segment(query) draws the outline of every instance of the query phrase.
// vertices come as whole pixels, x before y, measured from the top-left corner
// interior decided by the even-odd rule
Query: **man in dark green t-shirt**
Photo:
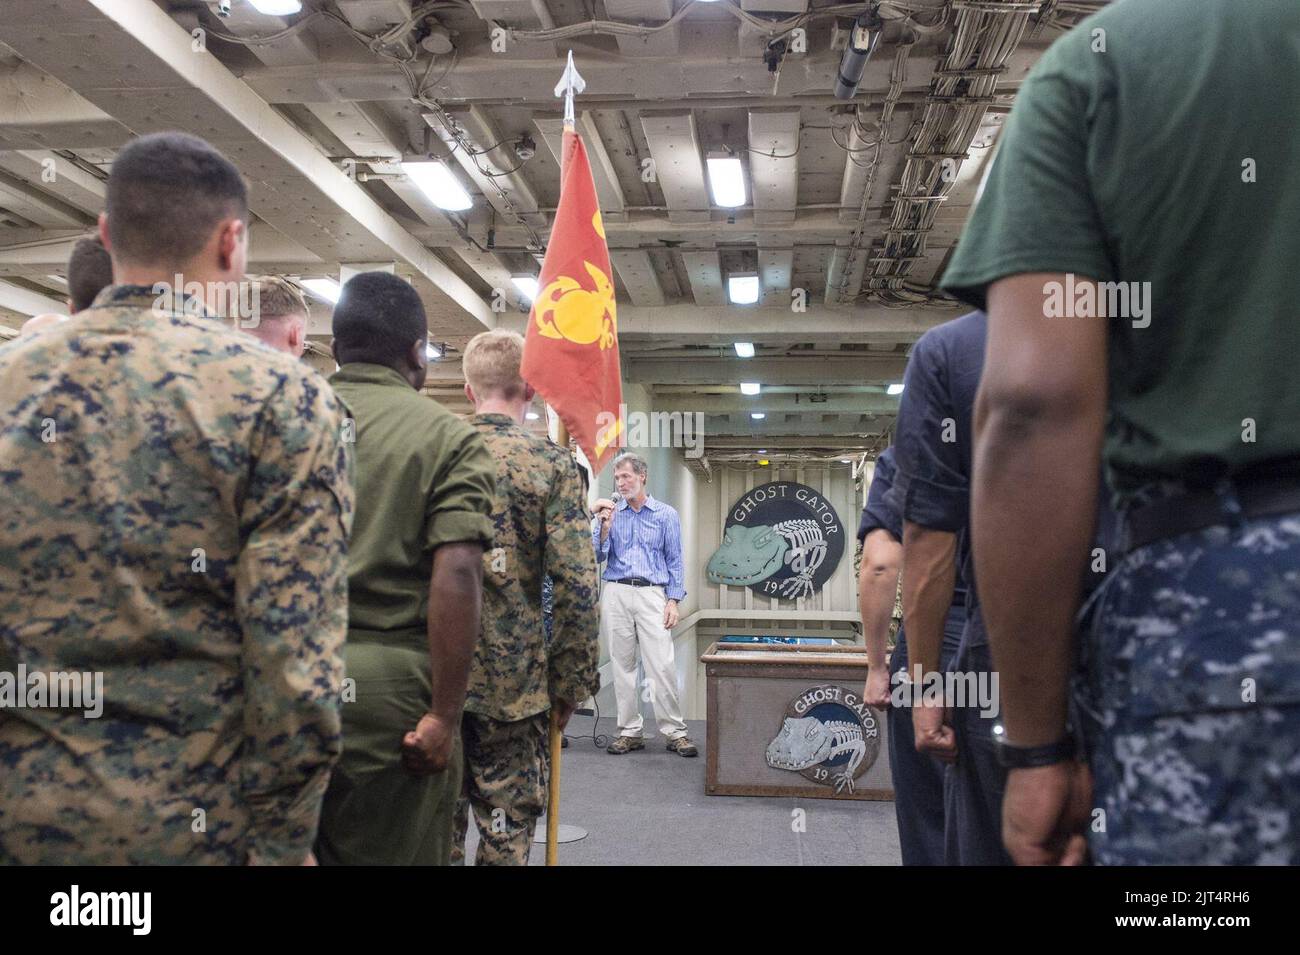
[[[1300,386],[1291,367],[1300,349],[1300,124],[1289,121],[1300,98],[1300,5],[1293,0],[1119,0],[1060,39],[1035,66],[1019,94],[988,179],[942,285],[989,314],[987,358],[977,405],[972,527],[980,592],[1001,683],[1005,721],[1004,841],[1019,862],[1078,861],[1087,842],[1101,863],[1296,863],[1300,861],[1300,437]],[[1100,454],[1123,515],[1126,554],[1100,592],[1085,644],[1077,726],[1087,738],[1091,774],[1075,761],[1066,721],[1073,621],[1089,545]]]
[[[341,367],[329,380],[350,411],[355,445],[357,506],[348,556],[349,627],[345,650],[346,678],[343,708],[343,752],[325,797],[316,852],[321,864],[449,864],[455,804],[462,775],[459,726],[471,660],[478,637],[483,551],[492,543],[496,465],[477,431],[419,392],[426,378],[427,319],[418,294],[407,282],[383,272],[357,274],[345,285],[333,315],[334,354]]]

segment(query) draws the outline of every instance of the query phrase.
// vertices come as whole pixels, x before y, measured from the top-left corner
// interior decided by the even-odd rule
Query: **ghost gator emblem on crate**
[[[773,768],[798,772],[810,781],[834,788],[835,793],[854,793],[856,779],[874,764],[879,754],[880,732],[878,715],[854,693],[836,685],[820,685],[806,690],[789,705],[780,729],[765,751],[767,764]]]
[[[837,567],[844,553],[844,529],[833,507],[814,488],[791,482],[769,482],[746,493],[731,507],[721,545],[710,558],[705,572],[712,583],[752,587],[759,594],[786,599],[806,598],[819,591]]]

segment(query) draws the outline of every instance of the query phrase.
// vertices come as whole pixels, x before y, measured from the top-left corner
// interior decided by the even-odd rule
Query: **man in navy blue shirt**
[[[678,624],[678,605],[685,595],[680,520],[674,508],[647,494],[648,467],[643,457],[626,451],[614,460],[614,478],[619,500],[597,500],[593,536],[598,563],[605,562],[601,600],[601,630],[609,648],[617,708],[618,735],[606,751],[618,755],[644,747],[637,681],[638,648],[660,730],[667,739],[667,749],[687,757],[698,756],[698,748],[689,740],[680,707],[671,631]]]
[[[988,641],[974,585],[969,526],[973,439],[972,415],[984,359],[987,324],[985,313],[976,311],[931,329],[915,343],[906,372],[895,436],[898,473],[887,500],[899,509],[904,523],[903,601],[912,670],[919,664],[924,682],[944,670],[941,652],[944,632],[959,578],[967,581],[967,611],[960,648],[948,669],[967,676],[967,685],[996,692]],[[980,695],[946,711],[944,702],[913,698],[912,714],[916,748],[950,763],[946,783],[946,860],[949,864],[980,865],[1010,864],[1000,836],[1000,816],[1005,777],[994,752],[997,698],[987,710]]]
[[[903,558],[901,514],[885,498],[895,479],[895,449],[891,446],[879,455],[857,535],[863,546],[859,584],[859,597],[869,668],[864,698],[868,704],[886,710],[890,764],[895,792],[894,802],[903,865],[938,865],[944,862],[944,812],[943,765],[932,756],[916,751],[909,709],[891,707],[891,695],[905,706],[911,702],[906,690],[908,654],[904,630],[900,628],[896,645],[886,670],[885,649]],[[945,625],[940,664],[945,669],[957,649],[965,620],[964,587],[956,587]],[[891,694],[891,688],[903,688],[898,694]]]

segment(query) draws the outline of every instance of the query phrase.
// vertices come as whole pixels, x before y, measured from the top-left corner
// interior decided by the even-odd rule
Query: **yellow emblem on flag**
[[[563,339],[582,345],[598,342],[602,350],[614,347],[616,330],[616,305],[612,280],[597,266],[584,259],[584,266],[596,287],[595,291],[584,289],[577,279],[563,274],[546,285],[539,295],[535,307],[536,322],[539,333],[545,337]]]

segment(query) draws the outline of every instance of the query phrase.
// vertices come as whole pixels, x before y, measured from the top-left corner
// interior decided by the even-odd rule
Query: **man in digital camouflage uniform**
[[[1110,864],[1300,863],[1300,385],[1293,368],[1300,344],[1298,124],[1276,122],[1278,104],[1300,101],[1300,7],[1291,0],[1118,0],[1055,42],[1023,82],[983,193],[943,279],[944,288],[989,312],[987,359],[978,399],[973,518],[977,572],[1004,701],[1007,776],[1002,838],[1017,863],[1078,862],[1088,845],[1097,861]],[[1101,456],[1119,507],[1127,552],[1098,592],[1084,646],[1083,711],[1091,775],[1075,760],[1066,719],[1073,626]]]
[[[480,431],[496,463],[495,544],[484,556],[484,591],[481,634],[472,669],[462,725],[465,761],[464,786],[458,807],[455,851],[462,853],[471,808],[481,837],[475,861],[479,865],[526,865],[538,817],[545,811],[549,770],[547,744],[549,711],[554,706],[562,730],[577,704],[598,690],[598,588],[584,492],[576,463],[568,451],[521,427],[534,391],[520,378],[523,338],[514,332],[493,331],[480,334],[468,344],[463,361],[467,392],[477,411],[471,423]],[[553,585],[553,633],[548,649],[542,616],[542,576],[549,576]]]
[[[341,651],[347,624],[346,542],[354,503],[340,405],[324,379],[294,359],[265,349],[214,313],[215,303],[235,301],[248,250],[246,188],[234,166],[203,140],[168,132],[144,137],[123,148],[114,161],[99,231],[112,256],[115,282],[72,320],[0,349],[0,682],[18,672],[102,674],[102,713],[93,719],[67,704],[20,708],[0,693],[0,863],[61,864],[301,863],[308,860],[329,775],[340,750]],[[201,298],[171,288],[178,274]]]

